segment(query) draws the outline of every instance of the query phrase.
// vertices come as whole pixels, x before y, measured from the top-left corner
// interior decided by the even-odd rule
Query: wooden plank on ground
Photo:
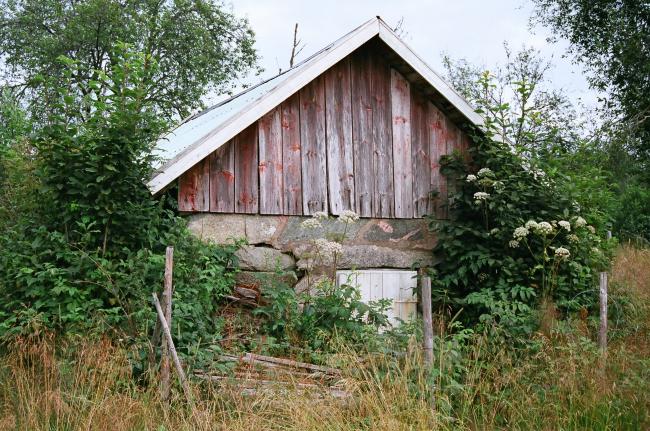
[[[210,191],[210,171],[209,158],[205,158],[182,175],[179,180],[179,195],[178,199],[179,211],[196,212],[200,212],[209,211]]]
[[[411,88],[411,134],[412,156],[413,190],[413,205],[414,217],[418,218],[426,215],[431,214],[431,201],[430,197],[431,185],[431,173],[429,147],[429,130],[427,120],[427,102],[423,95]]]
[[[235,181],[234,168],[234,144],[232,140],[222,146],[210,155],[210,212],[218,212],[231,213],[235,211],[235,196],[234,185]]]
[[[330,212],[338,216],[343,210],[355,210],[354,181],[354,169],[352,135],[351,89],[349,57],[346,57],[326,72],[324,76],[325,84],[327,155]]]
[[[303,214],[308,215],[318,211],[328,211],[327,184],[325,118],[325,106],[324,83],[323,76],[317,78],[300,90],[300,123],[303,195]]]
[[[411,153],[410,86],[409,82],[396,70],[391,69],[391,98],[394,172],[395,218],[413,218],[413,182]]]
[[[378,52],[373,55],[372,79],[371,84],[373,99],[373,135],[374,151],[373,200],[372,208],[374,217],[389,218],[394,217],[394,208],[395,202],[394,193],[392,131],[391,122],[392,117],[391,106],[391,81],[390,68],[388,64]]]
[[[440,170],[440,161],[441,157],[447,154],[447,133],[446,120],[445,116],[436,106],[429,102],[428,105],[428,122],[430,134],[429,139],[430,162],[431,176],[431,189],[437,194],[433,200],[435,214],[437,218],[442,219],[446,218],[447,214],[448,199],[447,188],[447,179],[442,174]]]
[[[254,123],[235,137],[235,199],[236,197],[235,210],[238,213],[258,213],[258,144],[257,123]]]
[[[300,99],[297,93],[281,104],[281,118],[283,154],[283,192],[284,196],[283,201],[283,214],[288,215],[303,215],[302,198],[302,177],[300,131]]]
[[[278,106],[270,112],[262,117],[258,120],[259,170],[259,209],[261,214],[282,214],[284,208],[283,203],[283,156],[281,118],[281,112]]]
[[[351,55],[352,106],[353,142],[353,149],[355,188],[355,202],[356,212],[363,217],[373,217],[372,202],[374,183],[373,178],[376,173],[374,169],[373,126],[373,109],[371,81],[372,58],[368,50],[359,50]]]

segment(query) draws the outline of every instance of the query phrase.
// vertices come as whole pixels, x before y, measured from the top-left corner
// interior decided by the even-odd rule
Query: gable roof
[[[376,17],[370,20],[292,68],[237,95],[185,120],[167,135],[158,141],[154,152],[164,161],[147,184],[153,194],[159,192],[188,170],[310,82],[372,38],[377,37],[389,47],[471,123],[477,126],[483,125],[483,118],[475,112],[468,102],[409,48],[380,18]]]

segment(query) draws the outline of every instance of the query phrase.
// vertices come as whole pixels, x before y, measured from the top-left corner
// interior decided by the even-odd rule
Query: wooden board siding
[[[297,93],[281,104],[282,147],[283,169],[283,214],[288,215],[302,215],[302,171],[300,129],[300,104],[299,96]]]
[[[413,180],[412,171],[411,148],[410,93],[410,86],[408,82],[399,72],[391,70],[391,93],[392,121],[393,169],[395,204],[395,218],[408,218],[413,217]]]
[[[214,212],[231,213],[235,211],[235,199],[234,148],[233,141],[231,141],[210,155],[210,180],[209,184],[210,190],[210,211]]]
[[[328,212],[327,185],[326,148],[325,123],[325,106],[324,83],[323,77],[318,77],[300,91],[300,116],[301,120],[300,129],[302,170],[303,206],[303,214],[309,215],[319,211]]]
[[[258,121],[259,168],[259,208],[261,214],[282,214],[284,209],[283,198],[283,150],[281,120],[281,112],[279,107],[267,114]]]
[[[374,168],[373,143],[373,107],[371,81],[372,55],[367,51],[358,51],[351,55],[352,116],[353,155],[355,174],[355,210],[361,217],[370,217],[374,215],[372,205],[374,186],[373,178],[377,173]]]
[[[179,181],[179,190],[178,203],[180,211],[199,212],[209,211],[209,200],[210,202],[209,190],[210,172],[209,157],[198,163],[183,175]]]
[[[394,189],[393,166],[392,121],[390,75],[390,67],[380,55],[373,55],[373,60],[371,80],[373,125],[373,154],[374,160],[373,164],[374,172],[372,176],[374,180],[373,189],[373,201],[372,205],[374,217],[390,218],[394,217],[394,208],[395,204]]]
[[[413,197],[413,203],[414,217],[421,217],[431,213],[432,206],[430,197],[431,187],[430,151],[429,146],[429,129],[427,121],[427,100],[420,94],[412,88],[411,95],[411,127],[412,149]]]
[[[336,216],[344,210],[355,210],[354,165],[353,157],[352,132],[350,61],[346,58],[326,72],[324,76],[325,82],[327,154],[329,197],[330,212]]]
[[[429,140],[431,180],[431,188],[436,194],[433,204],[433,209],[438,218],[446,218],[447,212],[447,201],[448,197],[447,190],[447,179],[440,171],[440,158],[448,153],[447,148],[447,124],[443,113],[430,102],[428,104],[428,123],[430,135]]]
[[[180,177],[178,201],[180,211],[296,215],[310,215],[317,211],[327,211],[335,216],[350,208],[364,217],[387,218],[417,218],[431,214],[443,219],[448,216],[448,197],[453,191],[440,171],[439,158],[456,150],[462,151],[468,161],[469,137],[439,109],[411,77],[392,68],[375,46],[366,46],[347,57],[289,98]]]
[[[257,122],[246,129],[237,136],[234,141],[235,161],[235,212],[240,213],[257,213],[259,208],[258,201],[258,141]]]

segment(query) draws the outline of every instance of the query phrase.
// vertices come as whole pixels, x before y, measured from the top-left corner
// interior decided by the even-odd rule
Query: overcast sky
[[[455,58],[465,58],[475,64],[491,66],[504,60],[503,42],[507,41],[514,50],[524,45],[538,49],[556,65],[549,75],[552,87],[564,90],[569,98],[574,101],[580,99],[588,106],[595,106],[597,96],[588,87],[582,69],[571,63],[570,58],[564,58],[566,43],[550,44],[545,40],[549,34],[545,28],[529,29],[529,20],[533,8],[531,0],[347,0],[343,1],[279,0],[231,0],[232,8],[236,15],[247,17],[256,35],[258,53],[261,57],[260,63],[266,70],[262,76],[267,77],[277,74],[278,68],[287,69],[291,49],[294,23],[299,23],[299,37],[305,46],[298,60],[305,58],[378,14],[392,27],[403,17],[404,41],[435,70],[442,73],[441,54],[446,53]]]

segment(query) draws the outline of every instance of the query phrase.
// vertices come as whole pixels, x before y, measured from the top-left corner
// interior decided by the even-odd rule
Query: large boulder
[[[411,268],[413,264],[418,263],[423,266],[429,266],[433,264],[433,254],[429,251],[407,250],[401,250],[373,245],[343,245],[342,249],[342,253],[337,259],[337,269],[368,268]],[[294,255],[299,259],[297,265],[299,269],[312,269],[320,265],[319,259],[312,259],[315,254],[311,246],[305,245],[294,248]]]
[[[277,269],[287,270],[295,267],[295,260],[291,256],[273,248],[265,247],[257,247],[248,245],[240,248],[235,254],[239,259],[239,265],[241,269],[246,270],[269,272],[275,271]]]

